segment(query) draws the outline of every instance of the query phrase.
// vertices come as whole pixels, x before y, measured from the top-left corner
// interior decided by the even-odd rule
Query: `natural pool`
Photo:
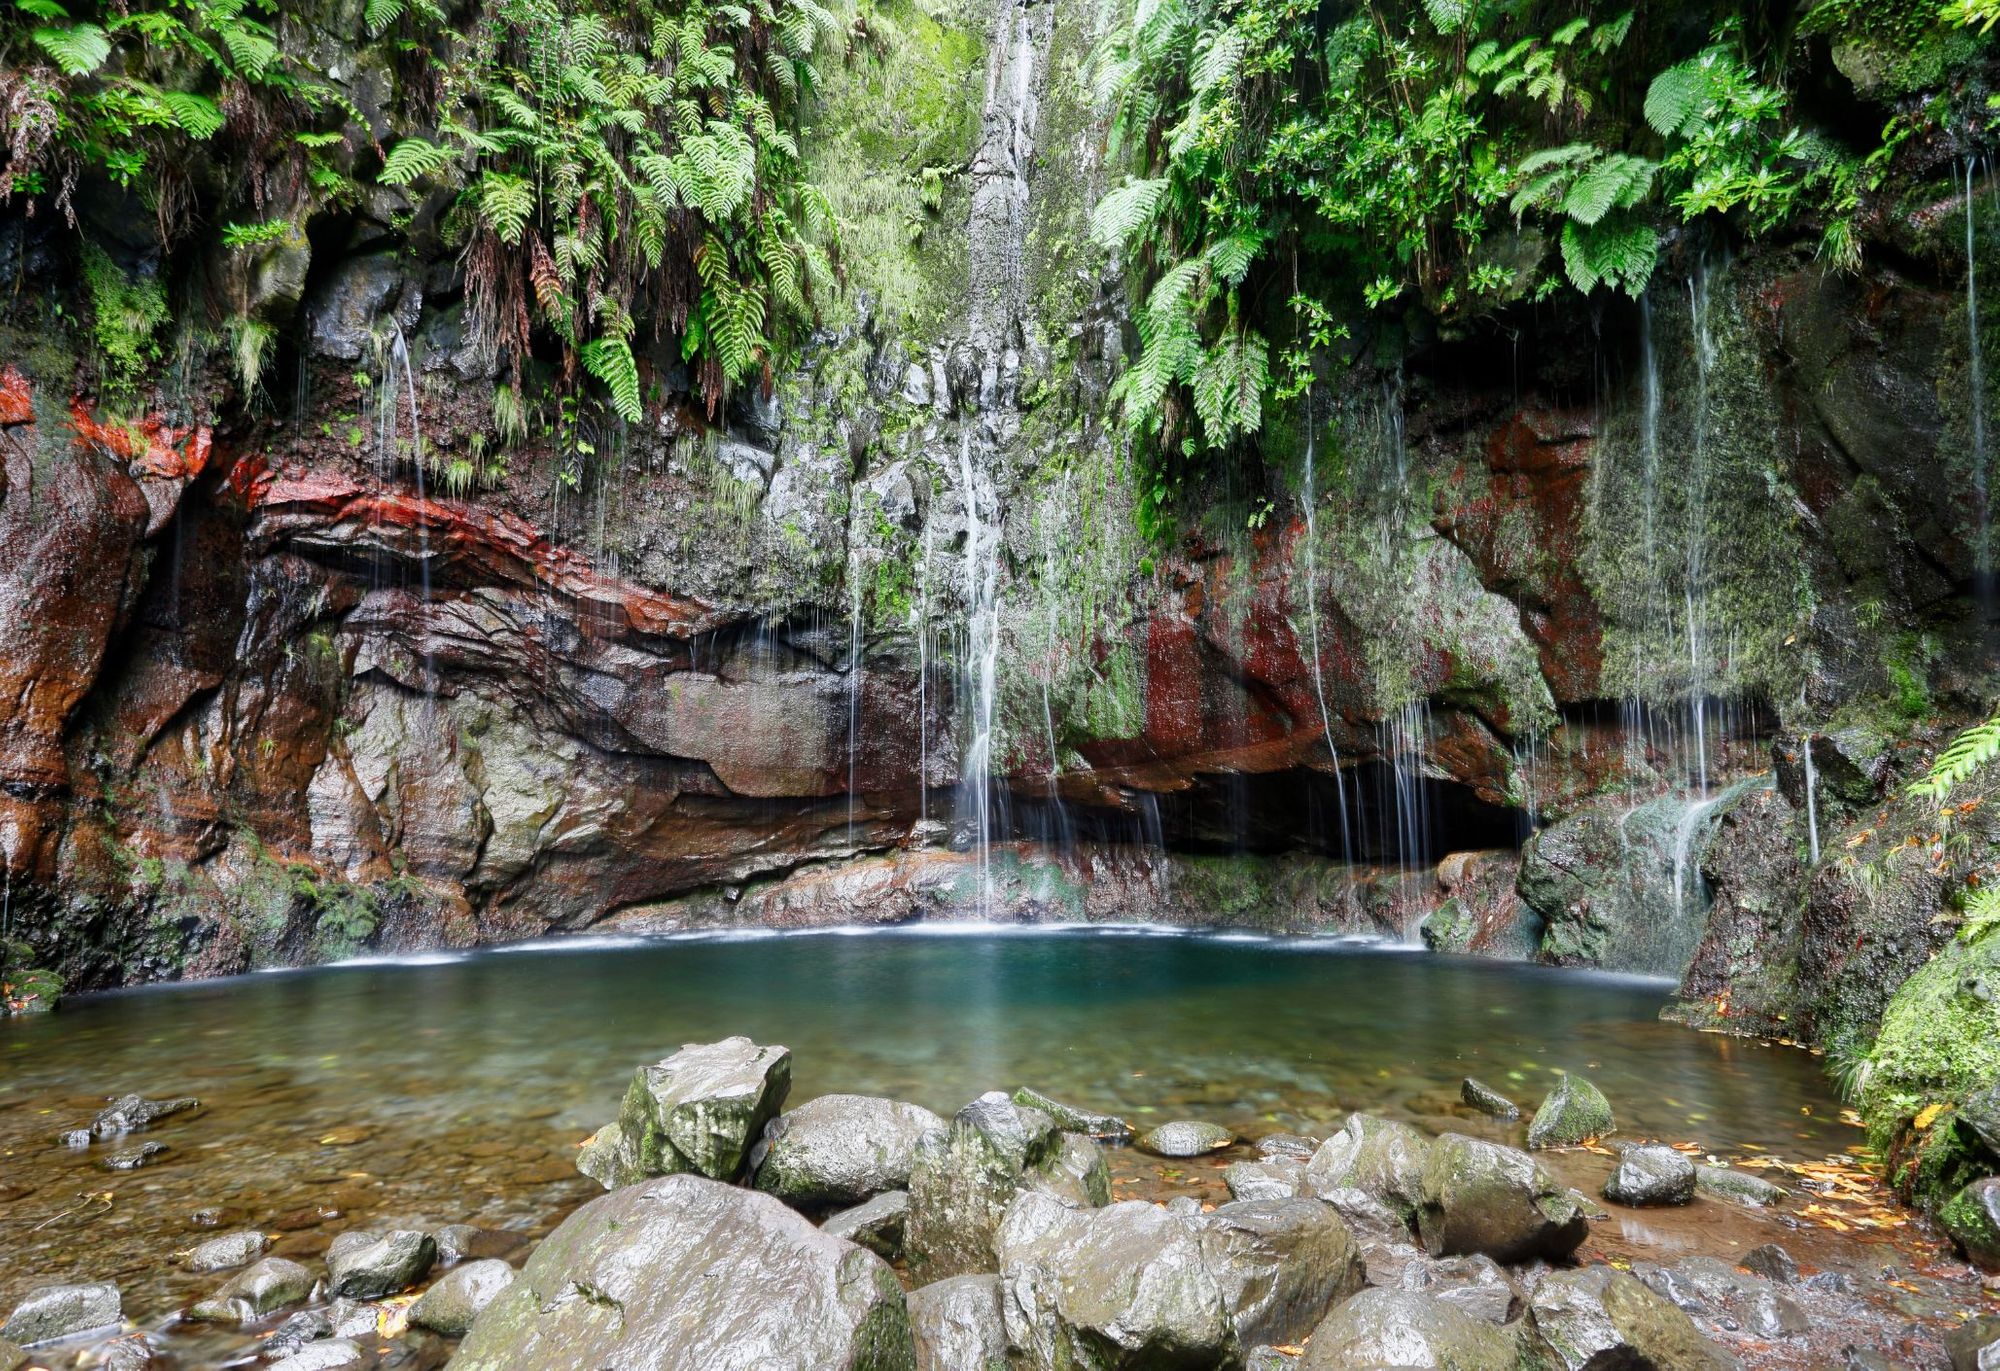
[[[825,933],[615,942],[584,939],[406,962],[358,964],[77,998],[55,1015],[0,1026],[0,1309],[40,1279],[116,1279],[129,1315],[150,1326],[217,1282],[170,1267],[166,1256],[202,1235],[197,1212],[282,1235],[274,1251],[309,1258],[338,1231],[388,1219],[544,1230],[596,1189],[571,1169],[574,1147],[612,1112],[633,1067],[691,1041],[741,1034],[793,1048],[795,1103],[832,1090],[894,1095],[949,1113],[980,1091],[1024,1084],[1144,1123],[1174,1117],[1210,1118],[1250,1137],[1283,1129],[1325,1133],[1352,1109],[1389,1113],[1438,1129],[1467,1126],[1454,1112],[1460,1078],[1475,1074],[1532,1107],[1561,1068],[1589,1074],[1615,1104],[1622,1134],[1699,1140],[1710,1153],[1818,1160],[1857,1142],[1813,1056],[1659,1023],[1668,983],[1305,940],[1116,929],[1013,931],[942,926],[851,935]],[[102,1170],[103,1147],[70,1152],[54,1136],[126,1091],[202,1097],[204,1109],[149,1133],[171,1149],[140,1171]],[[1131,1195],[1215,1177],[1121,1152],[1117,1168]]]

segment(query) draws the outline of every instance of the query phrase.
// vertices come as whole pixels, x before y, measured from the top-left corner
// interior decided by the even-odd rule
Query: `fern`
[[[1701,58],[1695,58],[1661,72],[1652,82],[1645,97],[1644,116],[1648,124],[1662,136],[1675,136],[1685,134],[1699,118],[1709,84]]]
[[[1471,12],[1470,0],[1423,0],[1425,11],[1439,34],[1455,34],[1464,24]]]
[[[1907,788],[1911,796],[1942,804],[1954,788],[2000,756],[2000,712],[1962,732],[1938,754],[1927,773]]]
[[[398,142],[387,154],[377,179],[384,184],[402,185],[431,176],[452,162],[453,152],[418,137],[407,137]]]
[[[1167,189],[1167,177],[1129,181],[1110,191],[1101,199],[1091,215],[1091,234],[1094,241],[1107,251],[1121,252],[1151,220]]]
[[[110,36],[104,28],[91,23],[79,23],[66,28],[43,27],[35,30],[32,36],[35,44],[45,52],[63,74],[72,78],[86,76],[95,71],[109,58],[112,48]]]
[[[640,395],[640,382],[636,361],[626,340],[618,337],[600,337],[585,344],[578,355],[588,372],[606,385],[611,397],[614,411],[628,423],[637,424],[643,421],[643,408]]]

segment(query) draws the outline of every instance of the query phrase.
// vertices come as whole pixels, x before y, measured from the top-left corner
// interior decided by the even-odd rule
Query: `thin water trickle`
[[[1812,754],[1812,734],[1808,732],[1803,735],[1802,749],[1805,797],[1808,822],[1810,861],[1816,865],[1820,857],[1820,843],[1816,807],[1816,783],[1815,766]]]
[[[918,578],[915,635],[918,654],[918,685],[919,761],[918,776],[919,824],[928,824],[928,693],[932,533],[933,521],[926,518],[923,528]]]
[[[1688,283],[1696,370],[1693,425],[1693,446],[1686,531],[1685,626],[1689,666],[1688,699],[1696,762],[1696,781],[1699,794],[1707,796],[1710,778],[1706,709],[1708,697],[1705,586],[1708,545],[1707,514],[1711,373],[1718,357],[1710,317],[1712,276],[1704,260]]]
[[[1975,550],[1975,566],[1983,579],[1993,571],[1989,505],[1983,347],[1980,331],[1976,263],[1976,179],[1980,159],[1972,156],[1966,163],[1966,279],[1973,481],[1975,494],[1978,544]]]
[[[850,555],[847,579],[850,599],[848,662],[847,796],[846,839],[851,846],[854,840],[858,781],[858,763],[861,717],[861,691],[864,668],[864,649],[862,619],[861,550],[857,541]]]
[[[1354,854],[1344,780],[1325,691],[1318,611],[1316,485],[1316,422],[1312,413],[1312,393],[1306,395],[1307,426],[1302,497],[1305,526],[1306,582],[1304,597],[1306,604],[1314,691],[1323,731],[1322,735],[1331,760],[1338,810],[1342,858],[1351,862]]]

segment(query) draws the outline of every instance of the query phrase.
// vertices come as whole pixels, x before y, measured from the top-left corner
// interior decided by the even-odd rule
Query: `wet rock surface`
[[[1583,1371],[1588,1367],[1621,1366],[1723,1371],[1736,1365],[1735,1359],[1706,1341],[1683,1312],[1628,1274],[1600,1266],[1582,1270],[1552,1272],[1538,1283],[1530,1299],[1529,1320],[1533,1347],[1553,1365],[1567,1371]]]
[[[122,1316],[121,1296],[117,1286],[106,1281],[84,1284],[50,1284],[33,1290],[13,1308],[0,1328],[0,1337],[26,1347],[120,1324]]]
[[[1138,1135],[1133,1141],[1142,1149],[1158,1156],[1173,1158],[1188,1158],[1223,1149],[1232,1145],[1235,1140],[1234,1134],[1220,1126],[1200,1121],[1176,1120],[1161,1124]]]
[[[227,1280],[211,1294],[190,1307],[188,1317],[193,1320],[242,1324],[255,1321],[286,1307],[303,1302],[315,1288],[316,1278],[305,1266],[281,1257],[266,1257]]]
[[[1514,1371],[1521,1359],[1517,1336],[1435,1298],[1403,1291],[1370,1288],[1345,1301],[1315,1329],[1299,1364],[1301,1371],[1337,1371],[1366,1366],[1425,1366],[1473,1371]]]
[[[209,1239],[196,1245],[187,1252],[181,1264],[192,1272],[207,1272],[226,1270],[246,1265],[260,1257],[268,1250],[269,1240],[261,1231],[243,1230]]]
[[[503,1293],[515,1279],[514,1270],[506,1263],[493,1258],[469,1262],[453,1268],[427,1289],[409,1309],[409,1323],[446,1336],[461,1336],[469,1330],[477,1315]]]
[[[773,1119],[764,1128],[762,1141],[752,1154],[755,1187],[802,1208],[855,1205],[888,1191],[906,1188],[917,1148],[927,1136],[944,1133],[947,1122],[927,1109],[887,1099],[849,1095],[824,1095]]]
[[[956,1277],[914,1289],[907,1298],[913,1336],[916,1371],[1009,1371],[1008,1346],[998,1276],[981,1274]]]
[[[579,1158],[579,1167],[610,1190],[645,1177],[690,1172],[726,1181],[736,1179],[747,1166],[753,1146],[782,1107],[790,1086],[789,1052],[783,1047],[762,1047],[741,1036],[709,1044],[688,1044],[671,1057],[636,1072],[614,1126],[598,1135],[606,1142],[590,1149],[592,1167]]]
[[[880,1257],[821,1231],[773,1198],[684,1173],[629,1186],[584,1205],[543,1242],[511,1288],[478,1316],[454,1363],[465,1371],[558,1371],[615,1365],[658,1367],[738,1364],[809,1371],[885,1371],[912,1363],[912,1338],[903,1290]]]
[[[334,1238],[326,1253],[328,1287],[334,1296],[369,1299],[398,1293],[423,1278],[436,1260],[436,1244],[429,1234],[413,1230],[395,1230],[387,1233],[345,1232]]]
[[[1463,1135],[1445,1134],[1432,1143],[1423,1168],[1421,1198],[1415,1215],[1426,1251],[1438,1256],[1484,1255],[1504,1262],[1537,1258],[1556,1260],[1569,1256],[1587,1237],[1588,1221],[1574,1198],[1530,1154]]]
[[[1586,1079],[1565,1073],[1536,1110],[1528,1130],[1527,1141],[1531,1149],[1576,1145],[1602,1137],[1613,1130],[1615,1123],[1610,1105],[1601,1092]]]
[[[1635,1207],[1689,1204],[1696,1194],[1696,1168],[1688,1158],[1669,1146],[1627,1146],[1620,1153],[1618,1167],[1604,1187],[1604,1196],[1616,1203]]]
[[[910,1200],[906,1191],[890,1191],[878,1195],[855,1207],[836,1212],[821,1223],[824,1231],[862,1246],[889,1260],[896,1260],[902,1254]]]
[[[1020,1106],[998,1091],[986,1093],[957,1113],[944,1134],[926,1137],[919,1147],[912,1167],[905,1241],[911,1268],[922,1282],[997,1269],[992,1241],[1010,1204],[1021,1191],[1043,1185],[1060,1174],[1065,1137],[1048,1115]]]

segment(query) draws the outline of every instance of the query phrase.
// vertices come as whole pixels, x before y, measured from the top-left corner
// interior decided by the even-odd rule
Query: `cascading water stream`
[[[969,741],[963,752],[958,816],[972,820],[979,867],[981,915],[991,913],[993,889],[991,857],[992,829],[991,777],[998,647],[998,528],[989,535],[979,513],[979,496],[971,451],[971,428],[969,424],[961,432],[959,463],[966,523],[963,568],[966,611],[965,697],[970,704]]]
[[[1968,367],[1971,392],[1970,405],[1972,474],[1975,494],[1978,541],[1975,551],[1975,567],[1983,581],[1991,577],[1992,565],[1988,480],[1983,347],[1980,333],[1976,263],[1976,178],[1980,159],[1972,157],[1966,163],[1966,288],[1968,331]]]
[[[861,571],[860,547],[856,543],[849,559],[848,578],[850,604],[848,658],[847,800],[846,837],[849,844],[853,844],[858,786],[858,758],[861,716],[861,690],[863,671],[863,649]]]
[[[915,634],[918,656],[918,684],[919,766],[917,775],[920,825],[928,823],[928,700],[932,522],[926,518],[923,526],[918,581]]]
[[[1707,499],[1710,413],[1709,396],[1711,373],[1717,358],[1710,317],[1711,275],[1704,261],[1689,282],[1690,303],[1696,373],[1692,464],[1689,487],[1684,592],[1686,616],[1685,629],[1689,663],[1688,700],[1696,757],[1696,782],[1700,795],[1707,796],[1710,778],[1706,728],[1707,655],[1704,594],[1707,556]]]
[[[1337,801],[1343,861],[1353,861],[1353,850],[1345,786],[1325,692],[1318,610],[1317,541],[1315,469],[1316,427],[1311,410],[1311,395],[1307,394],[1307,427],[1302,498],[1305,529],[1306,573],[1305,597],[1314,690],[1323,730],[1323,737],[1331,759]]]

